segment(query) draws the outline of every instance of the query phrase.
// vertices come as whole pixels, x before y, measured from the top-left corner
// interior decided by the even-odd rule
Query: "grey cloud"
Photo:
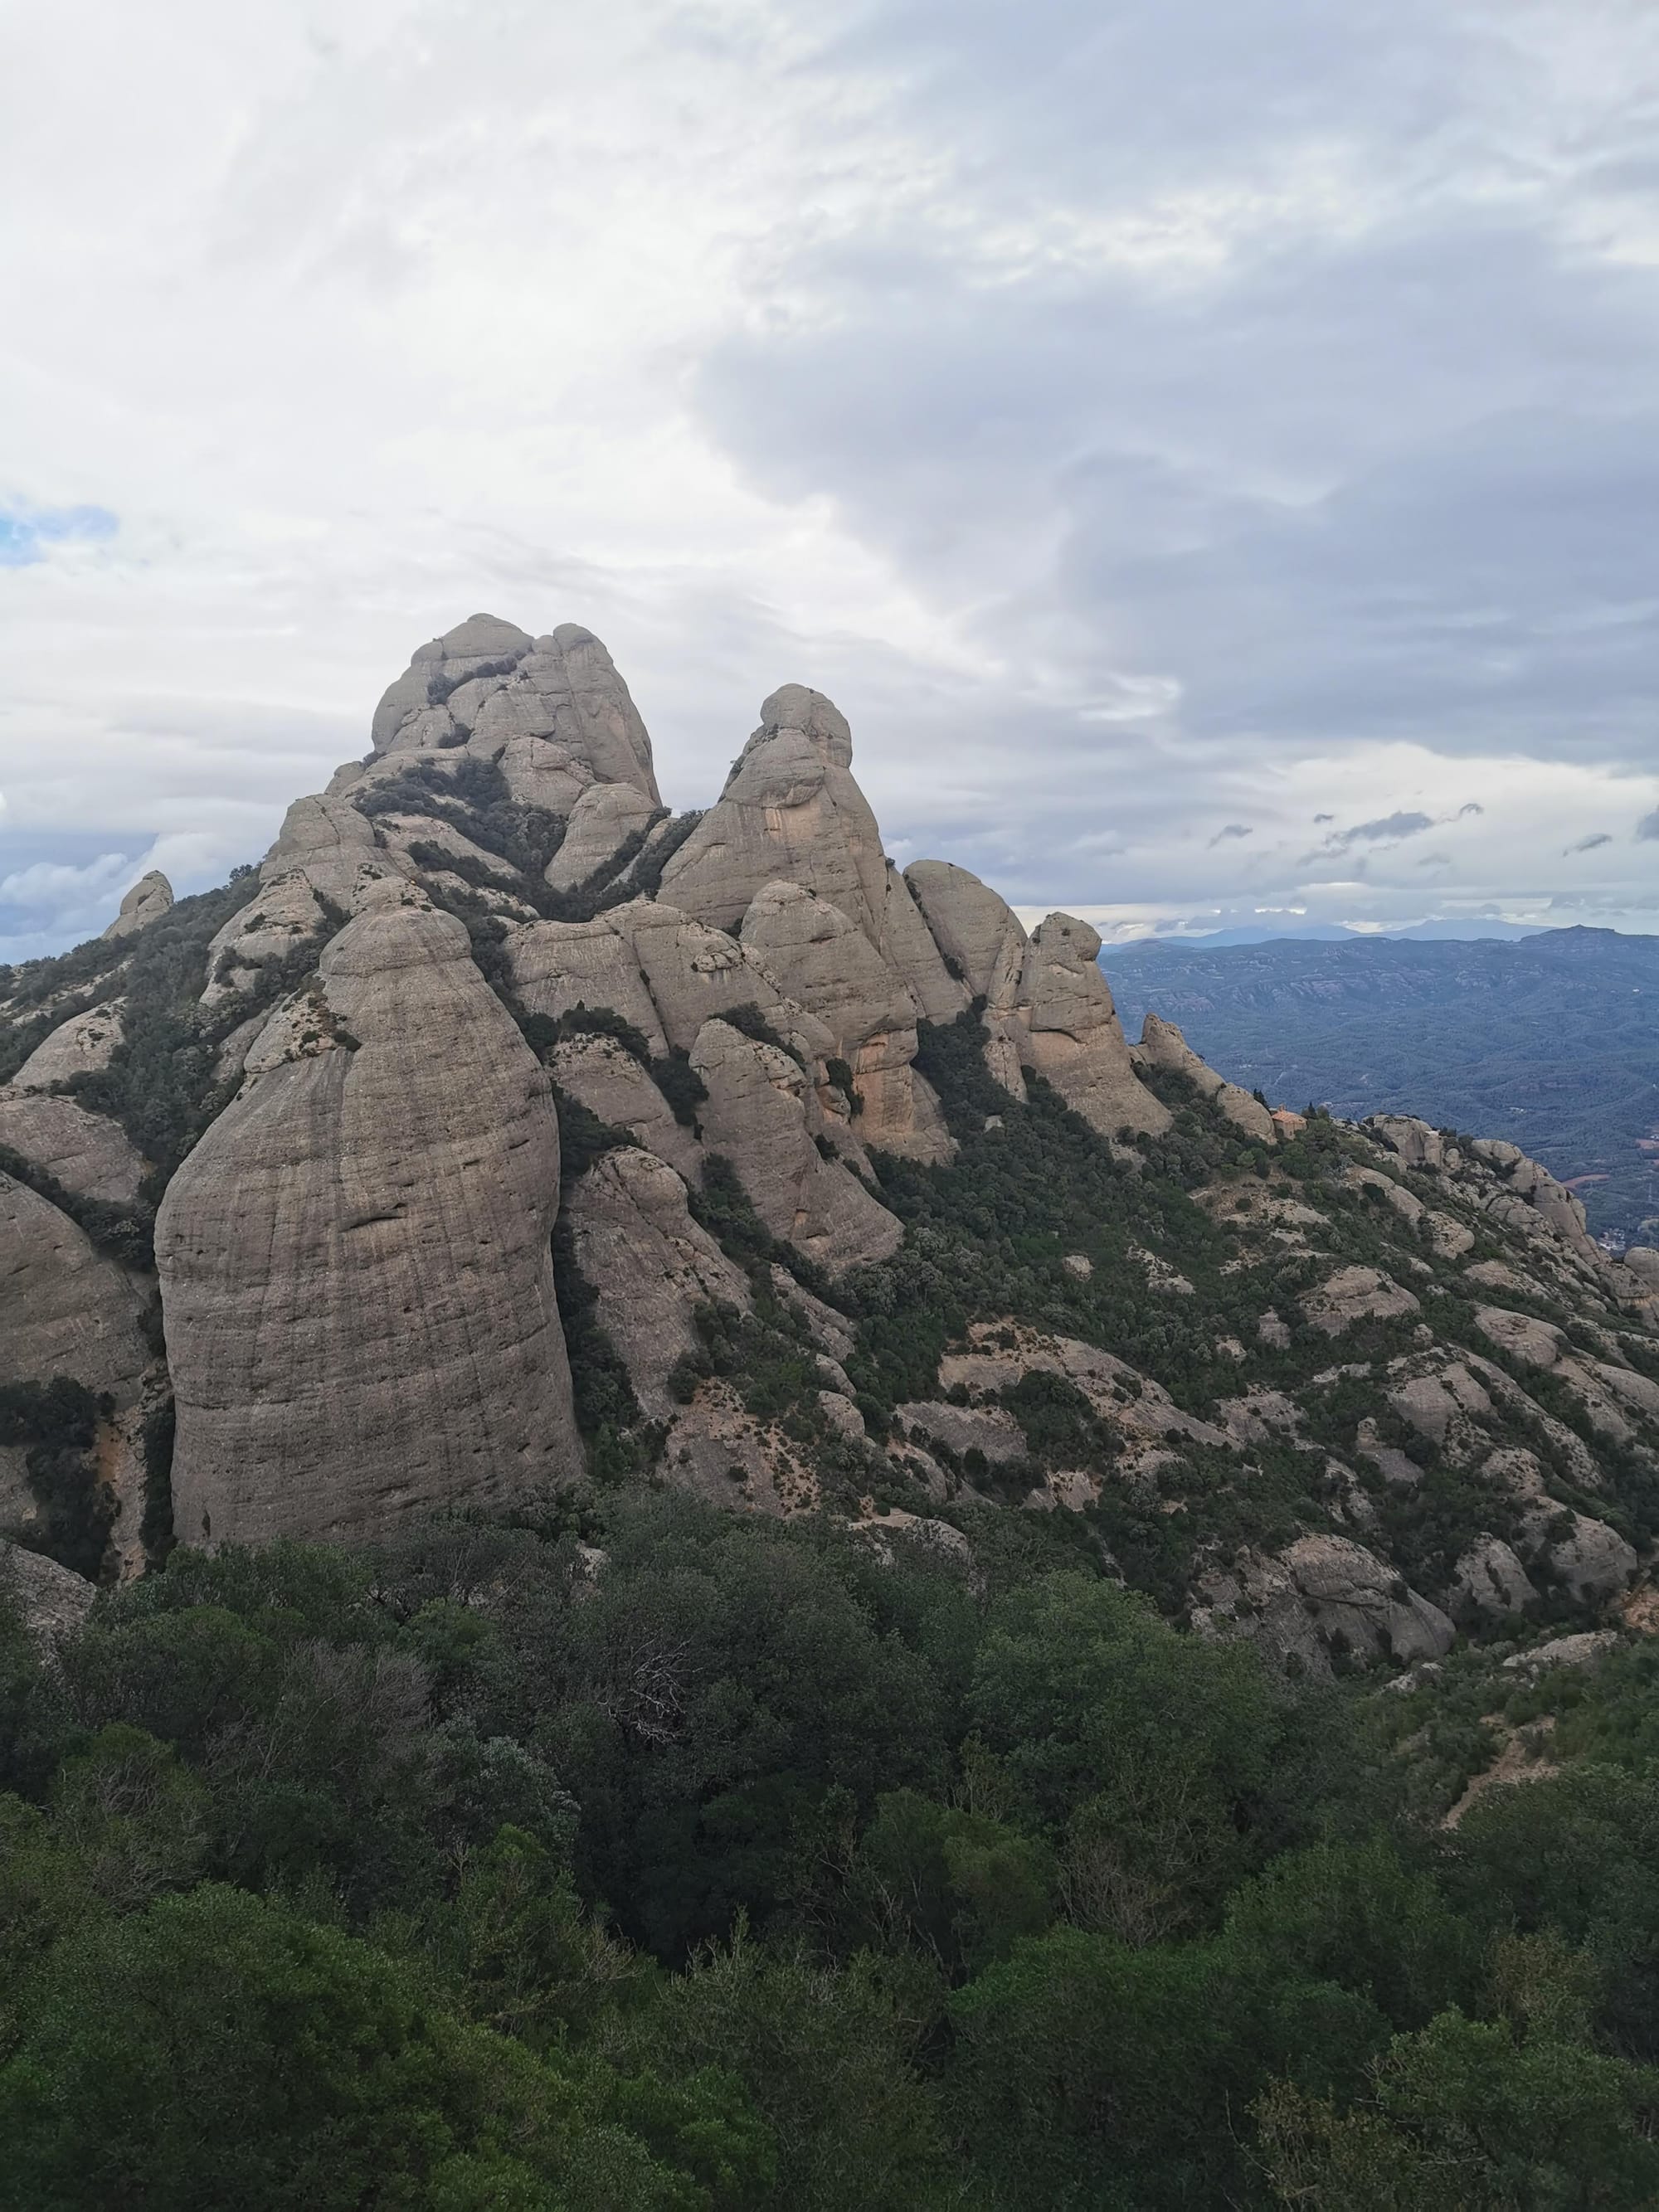
[[[969,134],[985,161],[1017,164],[1052,183],[1096,196],[1130,185],[1172,189],[1210,174],[1217,160],[1279,146],[1300,134],[1355,131],[1396,148],[1411,147],[1446,121],[1456,103],[1457,70],[1470,64],[1471,10],[1407,0],[1388,10],[1334,10],[1319,0],[1168,0],[1154,9],[1117,0],[1030,0],[1016,12],[999,0],[888,0],[825,46],[823,65],[837,70],[870,68],[891,84],[901,115]]]
[[[36,676],[0,702],[11,817],[95,830],[75,863],[206,823],[215,865],[257,854],[295,793],[362,748],[368,707],[422,637],[477,605],[534,629],[587,622],[634,687],[675,804],[697,804],[752,727],[757,700],[792,678],[817,684],[853,722],[858,770],[894,846],[970,866],[1023,904],[1300,906],[1297,829],[1322,792],[1319,918],[1413,918],[1518,885],[1535,900],[1596,872],[1558,859],[1562,830],[1604,817],[1587,765],[1651,772],[1659,607],[1659,287],[1616,241],[1659,194],[1651,49],[1638,0],[633,0],[583,21],[580,40],[521,0],[482,41],[465,0],[430,0],[419,39],[349,12],[327,27],[343,57],[316,82],[271,82],[234,9],[191,50],[251,111],[229,168],[179,186],[200,250],[176,270],[165,225],[123,245],[132,300],[162,300],[127,360],[100,360],[122,482],[45,484],[41,496],[106,496],[160,585],[135,618],[50,584],[40,562],[6,577]],[[1415,831],[1365,835],[1398,799],[1449,825],[1469,788],[1494,793],[1488,828],[1425,885]],[[1459,757],[1529,756],[1569,766],[1573,807],[1474,781]],[[69,248],[116,262],[95,195],[122,194],[124,150],[89,144],[90,214]],[[198,404],[206,454],[270,450],[275,466],[228,473],[173,442]],[[343,309],[368,291],[405,332],[393,359]],[[166,60],[119,106],[165,139]],[[56,343],[77,466],[85,348]],[[751,149],[759,189],[699,208]]]
[[[1433,817],[1421,812],[1397,811],[1389,816],[1362,822],[1331,836],[1326,849],[1346,851],[1358,843],[1395,842],[1420,834],[1435,824]]]
[[[1594,850],[1611,843],[1613,840],[1610,833],[1595,833],[1585,836],[1565,849],[1563,857],[1569,857]]]
[[[786,272],[817,310],[800,324],[734,337],[709,354],[695,387],[706,421],[758,483],[784,497],[832,491],[853,529],[889,550],[938,602],[984,607],[1004,652],[1061,659],[1082,698],[1124,672],[1175,678],[1182,732],[1231,752],[1413,737],[1445,753],[1509,751],[1645,764],[1659,647],[1650,554],[1659,515],[1659,422],[1648,398],[1659,303],[1647,271],[1566,243],[1567,221],[1607,190],[1644,191],[1640,70],[1584,131],[1551,138],[1550,41],[1571,31],[1571,12],[1546,8],[1506,27],[1474,5],[1355,13],[1289,0],[1184,0],[1158,11],[1044,0],[1030,10],[918,1],[868,16],[823,65],[895,70],[899,110],[959,162],[963,194],[1012,225],[1041,226],[1044,190],[1074,194],[1103,221],[1163,190],[1267,197],[1288,147],[1333,152],[1337,210],[1322,220],[1318,191],[1286,190],[1283,211],[1212,266],[1143,269],[1104,254],[1058,268],[1043,253],[988,284],[958,232],[914,222],[801,246]],[[1532,153],[1549,141],[1556,202],[1486,190]]]
[[[1650,841],[1659,840],[1659,808],[1638,820],[1634,835],[1638,841]]]
[[[1209,844],[1212,848],[1227,841],[1246,839],[1254,834],[1250,826],[1237,823],[1227,823],[1209,840]]]

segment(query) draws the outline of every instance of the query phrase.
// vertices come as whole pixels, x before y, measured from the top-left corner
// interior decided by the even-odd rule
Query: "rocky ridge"
[[[102,940],[0,977],[0,1530],[85,1568],[132,1573],[170,1541],[365,1536],[445,1506],[502,1510],[586,1479],[678,1481],[741,1507],[962,1531],[988,1511],[1067,1514],[1111,1566],[1210,1635],[1249,1634],[1291,1672],[1437,1658],[1461,1632],[1595,1613],[1640,1574],[1659,1519],[1659,1254],[1607,1261],[1572,1195],[1516,1148],[1386,1116],[1362,1127],[1281,1115],[1212,1070],[1156,1014],[1126,1040],[1086,922],[1056,913],[1029,933],[996,892],[949,861],[894,867],[855,779],[848,724],[823,695],[793,684],[774,693],[714,805],[676,818],[661,804],[646,727],[603,645],[571,623],[540,638],[481,615],[422,648],[374,711],[371,752],[292,807],[258,872],[176,906],[160,878],[137,886]]]

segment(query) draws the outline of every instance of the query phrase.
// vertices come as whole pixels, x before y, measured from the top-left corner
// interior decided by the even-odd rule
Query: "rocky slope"
[[[550,1486],[663,1480],[759,1512],[831,1510],[876,1531],[920,1525],[951,1546],[986,1513],[1054,1513],[1127,1579],[1211,1635],[1249,1634],[1291,1672],[1417,1662],[1517,1615],[1583,1620],[1622,1597],[1659,1528],[1659,1254],[1612,1263],[1589,1238],[1578,1200],[1518,1150],[1389,1116],[1360,1127],[1279,1113],[1212,1070],[1155,1014],[1126,1040],[1086,923],[1055,914],[1029,934],[995,892],[948,861],[893,868],[854,775],[848,725],[822,695],[794,684],[774,693],[714,805],[675,818],[661,805],[647,731],[604,646],[574,624],[539,638],[481,615],[422,648],[374,712],[372,750],[293,807],[262,866],[191,901],[147,878],[102,939],[0,977],[0,1531],[85,1572],[134,1573],[173,1542],[373,1534],[436,1508],[512,1510]]]

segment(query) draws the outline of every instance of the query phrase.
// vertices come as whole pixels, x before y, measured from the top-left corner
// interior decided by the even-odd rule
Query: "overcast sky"
[[[539,632],[576,619],[605,638],[643,709],[671,800],[706,802],[776,684],[817,684],[849,715],[858,770],[896,855],[955,858],[1026,908],[1069,907],[1110,930],[1233,925],[1280,913],[1361,925],[1468,915],[1659,929],[1659,9],[1647,0],[0,0],[0,959],[59,947],[100,927],[145,867],[199,890],[267,845],[287,802],[365,750],[373,702],[422,639],[482,608]]]

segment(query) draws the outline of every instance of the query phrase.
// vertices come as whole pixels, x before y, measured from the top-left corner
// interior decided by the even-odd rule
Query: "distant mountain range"
[[[1125,1028],[1134,1036],[1148,1009],[1179,1024],[1194,1047],[1225,1076],[1279,1103],[1317,1102],[1349,1118],[1382,1110],[1413,1110],[1443,1126],[1510,1138],[1580,1192],[1595,1233],[1619,1239],[1650,1237],[1659,1206],[1659,939],[1583,927],[1537,933],[1508,941],[1433,939],[1428,925],[1411,937],[1297,938],[1240,945],[1224,932],[1206,942],[1162,940],[1102,952]]]
[[[1549,933],[1537,926],[1485,920],[1433,920],[1385,931],[1359,931],[1329,923],[1240,927],[1211,932],[1186,933],[1176,938],[1137,940],[1134,950],[1155,940],[1183,950],[1195,947],[1249,945],[1282,941],[1344,943],[1373,941],[1380,938],[1399,942],[1495,940],[1513,941]]]

